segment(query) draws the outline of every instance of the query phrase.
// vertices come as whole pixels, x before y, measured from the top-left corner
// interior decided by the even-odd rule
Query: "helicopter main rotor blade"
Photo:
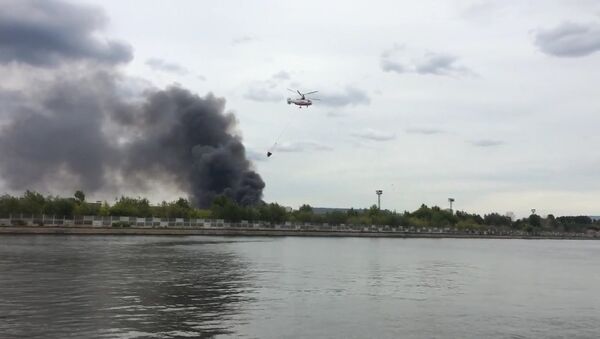
[[[303,93],[306,95],[316,93],[319,91],[311,91],[313,92]]]
[[[296,90],[299,95],[303,98],[304,98],[304,94],[303,94],[298,90]]]
[[[290,91],[296,93],[296,91],[289,88],[286,88]]]

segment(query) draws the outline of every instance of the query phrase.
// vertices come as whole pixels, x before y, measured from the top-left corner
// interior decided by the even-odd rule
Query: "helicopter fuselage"
[[[312,101],[309,99],[303,98],[305,99],[300,98],[296,99],[287,98],[287,103],[290,104],[294,104],[301,107],[302,106],[308,106],[312,105]]]

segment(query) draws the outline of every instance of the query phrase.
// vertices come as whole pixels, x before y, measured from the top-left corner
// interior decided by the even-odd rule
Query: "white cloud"
[[[478,139],[480,140],[475,140],[468,142],[474,146],[481,147],[490,147],[499,146],[504,144],[504,142],[500,140],[486,139]]]
[[[393,48],[386,50],[381,54],[380,61],[380,67],[385,72],[393,72],[401,74],[406,73],[411,73],[425,75],[442,75],[446,76],[469,75],[474,73],[470,69],[460,64],[458,57],[447,53],[431,52],[422,53],[412,57],[415,53],[402,46],[396,45]]]
[[[429,135],[440,134],[445,133],[445,131],[440,129],[432,128],[409,128],[405,130],[406,133],[413,134],[418,134]]]
[[[383,141],[389,141],[395,139],[395,134],[393,133],[378,130],[370,129],[366,129],[361,131],[355,132],[352,135],[359,138],[374,141],[380,142]]]
[[[249,36],[241,36],[233,39],[232,40],[232,44],[234,45],[238,45],[252,42],[257,40],[256,38]]]
[[[291,77],[289,73],[283,70],[279,72],[274,74],[272,77],[273,79],[278,80],[287,80],[291,79]]]
[[[465,67],[458,64],[458,58],[452,55],[436,53],[428,53],[415,63],[415,72],[419,74],[445,75],[462,74],[467,74],[471,72]]]
[[[332,118],[339,118],[347,116],[347,114],[343,112],[337,111],[330,111],[328,112],[327,112],[326,116]]]
[[[274,148],[273,152],[295,152],[316,151],[329,151],[333,149],[333,148],[325,144],[313,141],[299,141],[295,142],[286,142],[279,144]]]
[[[160,71],[173,73],[183,75],[190,72],[184,67],[174,62],[170,62],[163,59],[157,58],[150,58],[146,60],[146,65],[150,67],[151,69]]]
[[[337,107],[347,106],[366,105],[370,104],[371,100],[366,91],[351,86],[347,86],[341,91],[323,91],[315,94],[320,100],[319,105]]]
[[[284,97],[281,93],[267,85],[263,83],[255,83],[249,87],[244,95],[244,98],[250,100],[260,102],[272,102],[283,101]]]
[[[258,162],[266,161],[267,159],[266,151],[264,152],[260,152],[253,149],[247,148],[246,150],[246,154],[249,160],[250,159],[252,161],[260,161]]]

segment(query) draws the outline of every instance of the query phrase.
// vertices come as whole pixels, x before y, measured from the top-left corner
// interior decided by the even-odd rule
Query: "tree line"
[[[86,202],[84,191],[78,191],[71,197],[45,196],[35,191],[25,191],[22,196],[0,195],[0,217],[22,215],[51,215],[70,218],[77,216],[125,216],[171,218],[223,219],[227,221],[238,222],[244,220],[251,222],[258,221],[274,223],[282,223],[286,222],[340,225],[386,225],[393,226],[453,228],[465,230],[476,230],[484,228],[500,228],[514,230],[520,230],[531,233],[545,231],[568,232],[582,232],[589,229],[600,230],[600,221],[595,221],[587,216],[567,216],[555,217],[551,215],[544,217],[535,214],[513,221],[511,217],[495,213],[482,215],[460,211],[453,211],[435,206],[430,207],[423,204],[413,212],[400,212],[378,209],[376,205],[368,208],[333,211],[325,213],[316,213],[311,206],[306,204],[295,210],[290,210],[276,203],[262,203],[255,206],[242,206],[224,196],[216,197],[209,209],[197,209],[188,199],[182,198],[169,202],[164,201],[157,205],[151,205],[148,199],[121,196],[112,204],[105,202]]]

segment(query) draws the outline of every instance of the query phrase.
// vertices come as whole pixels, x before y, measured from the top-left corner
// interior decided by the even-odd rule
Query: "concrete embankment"
[[[182,236],[196,235],[215,236],[289,236],[322,237],[378,237],[401,238],[480,238],[503,239],[600,239],[591,237],[551,236],[527,236],[466,234],[448,233],[396,232],[342,231],[298,230],[266,229],[244,229],[222,228],[215,229],[201,228],[144,228],[88,227],[54,227],[32,226],[6,226],[0,228],[0,235],[19,234],[43,234],[66,235],[159,235]]]

